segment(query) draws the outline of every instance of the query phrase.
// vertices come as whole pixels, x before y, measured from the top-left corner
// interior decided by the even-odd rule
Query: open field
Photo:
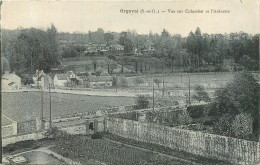
[[[232,80],[234,76],[234,73],[228,72],[224,73],[208,73],[210,74],[204,73],[191,73],[190,76],[190,80],[191,84],[199,84],[201,83],[206,84],[204,83],[213,84],[219,84],[228,82]],[[164,76],[164,82],[167,83],[178,83],[176,84],[182,83],[187,84],[189,81],[189,77],[187,73],[175,73],[168,75]],[[147,75],[147,76],[140,77],[144,80],[144,83],[152,83],[152,75],[150,76]],[[154,79],[158,79],[162,81],[161,82],[163,81],[163,76],[161,75],[156,75],[155,74]],[[131,82],[136,78],[134,77],[132,77],[127,79]]]
[[[77,95],[71,94],[51,93],[52,99],[52,117],[62,116],[79,112],[80,113],[91,111],[95,111],[111,107],[123,105],[129,105],[134,104],[134,98],[128,97],[109,97],[95,96]],[[41,92],[20,92],[18,93],[2,93],[2,113],[6,116],[12,120],[19,122],[27,120],[35,120],[35,118],[40,116],[41,108]],[[49,93],[44,92],[43,96],[43,100],[44,118],[49,119]],[[3,125],[6,125],[10,123],[6,117],[3,120]]]

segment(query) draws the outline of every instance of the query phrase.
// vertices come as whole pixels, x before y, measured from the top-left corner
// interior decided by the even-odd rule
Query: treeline
[[[129,30],[121,33],[111,32],[105,32],[100,28],[95,31],[90,31],[87,33],[58,33],[54,25],[49,28],[45,30],[32,28],[28,29],[6,30],[2,29],[2,54],[9,60],[11,70],[18,72],[30,72],[38,69],[42,69],[48,73],[50,69],[59,65],[59,61],[64,57],[75,57],[81,55],[85,49],[82,45],[90,43],[111,45],[116,44],[124,45],[123,57],[136,55],[143,56],[148,60],[139,65],[141,59],[129,64],[138,72],[138,66],[141,73],[144,70],[148,71],[157,70],[161,72],[173,72],[177,69],[190,72],[197,71],[201,72],[206,71],[220,71],[241,70],[245,68],[249,70],[259,70],[259,34],[255,35],[251,35],[243,32],[227,34],[212,34],[202,33],[199,27],[193,33],[192,30],[186,38],[178,34],[172,35],[165,28],[160,34],[152,33],[139,35],[135,30]],[[120,63],[123,65],[129,65],[127,59]],[[157,67],[151,69],[147,65]]]
[[[60,59],[58,51],[57,31],[54,25],[50,25],[52,26],[45,31],[38,29],[33,28],[27,29],[21,29],[13,31],[3,30],[1,35],[3,36],[2,41],[3,45],[2,46],[3,54],[8,60],[10,64],[11,71],[14,71],[18,73],[28,73],[33,74],[38,69],[43,70],[46,72],[50,72],[51,68],[55,67],[55,66],[59,65],[59,61]]]
[[[134,30],[130,30],[119,33],[111,32],[105,33],[103,29],[99,28],[96,32],[82,33],[75,33],[71,34],[67,33],[62,33],[58,36],[60,40],[69,40],[79,44],[85,44],[90,42],[95,43],[116,44],[120,44],[124,46],[124,55],[134,55],[134,50],[139,50],[143,56],[155,57],[159,59],[159,65],[163,65],[162,67],[170,69],[172,72],[176,68],[182,68],[189,71],[217,71],[240,70],[244,68],[251,70],[259,70],[259,34],[251,35],[243,32],[226,34],[209,34],[201,32],[200,28],[197,28],[193,33],[192,30],[186,38],[178,34],[172,35],[165,29],[159,34],[150,32],[149,34],[140,35]],[[154,51],[141,51],[148,48],[148,46],[154,47]]]

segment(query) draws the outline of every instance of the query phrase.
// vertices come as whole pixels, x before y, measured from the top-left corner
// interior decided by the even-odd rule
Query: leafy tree
[[[127,79],[125,78],[127,77],[121,76],[120,77],[120,83],[119,81],[120,85],[119,83],[120,87],[124,88],[127,87],[128,83]]]
[[[144,83],[144,80],[142,78],[138,77],[136,77],[135,79],[134,77],[133,83],[137,86],[142,85],[140,84]]]
[[[251,134],[252,136],[253,130],[253,119],[250,114],[245,113],[241,113],[241,114],[236,115],[235,119],[233,120],[231,129],[233,133],[236,137],[242,138],[246,138],[250,137]]]
[[[195,90],[195,94],[191,96],[193,97],[192,98],[198,101],[198,102],[203,101],[207,102],[210,101],[210,98],[208,94],[205,90],[204,86],[198,85],[197,85],[194,90]]]
[[[189,115],[185,109],[184,111],[179,114],[177,119],[177,123],[182,125],[189,124],[192,122],[192,119]]]
[[[161,82],[161,80],[156,78],[155,80],[154,78],[154,82],[158,87],[158,89]]]
[[[253,118],[253,132],[256,137],[260,136],[259,135],[259,108],[258,110],[259,102],[259,86],[256,81],[253,75],[250,73],[246,71],[241,71],[243,72],[236,73],[234,77],[234,79],[231,83],[227,84],[225,88],[216,91],[216,95],[211,108],[210,109],[210,114],[213,115],[219,116],[220,118],[223,116],[227,116],[228,120],[228,121],[225,122],[230,124],[223,124],[226,125],[221,127],[228,127],[232,126],[230,122],[239,114],[244,113],[250,114]]]
[[[139,95],[136,99],[136,107],[139,109],[144,109],[149,107],[149,97],[145,95]]]
[[[105,33],[104,36],[104,38],[107,43],[107,45],[110,45],[111,41],[114,40],[114,35],[110,33]]]

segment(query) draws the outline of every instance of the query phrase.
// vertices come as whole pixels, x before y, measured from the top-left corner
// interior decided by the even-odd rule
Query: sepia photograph
[[[19,1],[3,0],[0,4],[1,22],[0,27],[1,41],[1,103],[0,164],[50,164],[151,165],[200,164],[223,164],[260,165],[260,107],[259,103],[260,81],[259,72],[260,0],[164,0],[129,0],[119,1],[105,0],[101,1],[91,0],[23,0]]]

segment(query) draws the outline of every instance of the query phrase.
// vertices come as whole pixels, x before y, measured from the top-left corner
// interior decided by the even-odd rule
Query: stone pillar
[[[86,135],[89,135],[90,134],[89,125],[90,123],[87,119],[86,124]]]
[[[17,122],[13,122],[12,124],[13,128],[13,135],[17,135],[18,130],[16,129],[18,129],[17,126]]]
[[[98,119],[95,119],[94,122],[94,132],[99,132],[98,127]]]
[[[36,117],[36,130],[39,131],[42,129],[42,122],[40,118],[38,117]]]
[[[100,132],[104,132],[105,130],[105,128],[104,117],[99,117],[97,120],[97,125],[98,123],[97,128],[98,126],[97,131]]]
[[[44,129],[50,129],[50,123],[47,121],[43,122],[44,124]]]

